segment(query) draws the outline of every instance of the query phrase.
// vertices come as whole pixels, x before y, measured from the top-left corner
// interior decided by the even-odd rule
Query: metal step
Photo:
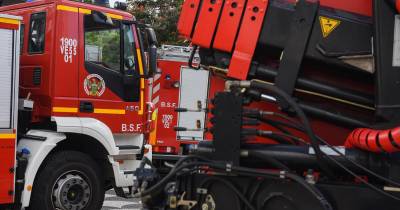
[[[131,198],[132,196],[131,194],[124,191],[124,188],[120,187],[114,187],[114,190],[117,196],[124,198]]]
[[[117,145],[117,147],[121,150],[140,150],[141,148],[139,146],[131,145]]]
[[[135,173],[135,170],[126,170],[122,172],[126,175],[133,174]]]

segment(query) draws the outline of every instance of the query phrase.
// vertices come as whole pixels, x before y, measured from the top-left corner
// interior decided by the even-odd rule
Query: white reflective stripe
[[[0,61],[1,65],[0,78],[0,128],[5,129],[11,129],[11,127],[13,115],[11,108],[13,104],[13,100],[12,91],[10,91],[14,89],[13,84],[13,67],[14,62],[13,53],[14,53],[13,48],[13,44],[15,40],[13,36],[13,30],[5,29],[0,29],[0,47],[1,45],[0,52]]]
[[[157,84],[157,85],[153,87],[153,94],[156,94],[160,89],[160,83]]]
[[[323,146],[325,145],[321,146],[320,145],[320,150],[327,155],[333,156],[337,156],[344,155],[346,154],[346,150],[345,147],[341,146],[335,146],[334,148],[340,152],[340,154],[335,151],[331,148],[327,146]],[[315,155],[315,152],[313,148],[311,146],[309,149],[309,154],[311,155]]]
[[[154,82],[155,82],[159,79],[161,78],[161,74],[159,73],[157,74],[155,74],[154,78]]]
[[[152,100],[152,103],[155,105],[158,103],[160,98],[159,97],[158,95],[157,97]]]
[[[399,67],[400,65],[400,28],[400,15],[396,15],[395,17],[394,30],[395,36],[394,34],[393,47],[393,53],[392,66],[395,67]]]

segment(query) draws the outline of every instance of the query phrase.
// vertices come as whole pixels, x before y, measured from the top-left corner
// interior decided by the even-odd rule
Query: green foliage
[[[128,0],[129,10],[135,16],[138,21],[145,24],[149,24],[154,27],[157,34],[158,41],[162,44],[169,44],[182,45],[184,40],[179,39],[177,31],[177,25],[179,17],[181,6],[184,0]]]
[[[85,44],[88,45],[97,46],[101,52],[102,56],[102,60],[99,61],[114,69],[119,69],[120,67],[120,35],[119,30],[113,29],[111,30],[103,30],[86,32],[85,35]]]

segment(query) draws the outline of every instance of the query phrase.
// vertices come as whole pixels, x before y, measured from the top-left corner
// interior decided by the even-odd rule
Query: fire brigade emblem
[[[99,97],[105,92],[105,88],[106,88],[104,80],[100,75],[96,74],[89,74],[84,81],[84,89],[87,95],[91,96],[95,96]]]

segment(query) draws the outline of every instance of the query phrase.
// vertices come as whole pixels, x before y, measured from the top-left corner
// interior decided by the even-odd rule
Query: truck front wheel
[[[104,183],[100,168],[96,162],[89,156],[83,153],[74,151],[63,151],[52,155],[41,169],[37,175],[34,183],[29,210],[52,210],[56,209],[67,210],[71,209],[76,210],[97,210],[101,209],[104,199]]]

